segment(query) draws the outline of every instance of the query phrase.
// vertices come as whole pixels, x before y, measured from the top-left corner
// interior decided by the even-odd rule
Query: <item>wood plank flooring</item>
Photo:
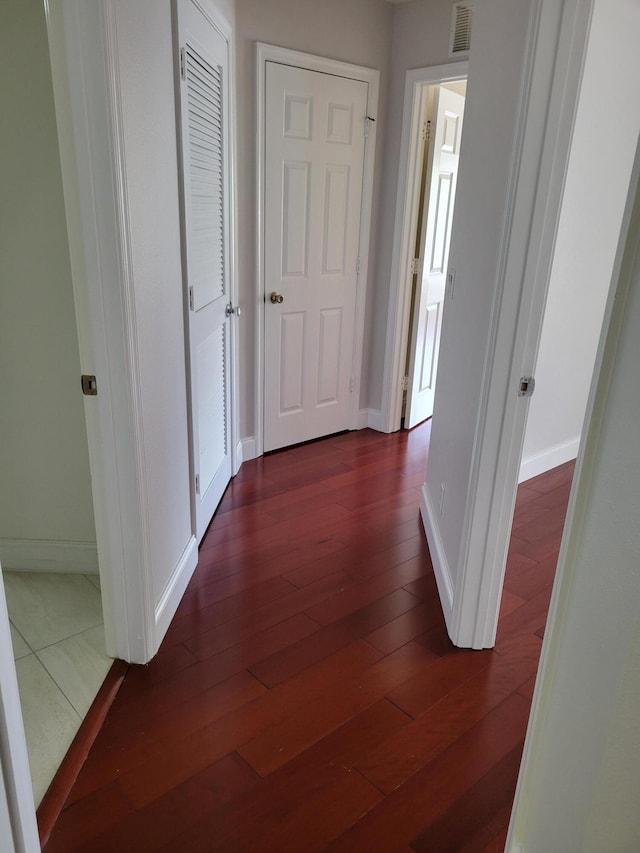
[[[496,648],[480,652],[454,649],[447,638],[418,509],[420,488],[425,476],[430,422],[413,430],[388,436],[365,430],[290,449],[245,464],[230,486],[202,544],[199,565],[157,657],[147,667],[131,667],[44,850],[48,853],[135,851],[393,851],[499,851],[504,845],[573,469],[571,463],[524,484],[519,489]]]

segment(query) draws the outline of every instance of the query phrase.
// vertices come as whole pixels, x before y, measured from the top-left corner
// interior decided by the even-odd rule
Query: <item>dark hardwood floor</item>
[[[200,563],[157,657],[147,667],[131,667],[45,848],[46,853],[173,851],[501,851],[504,846],[573,468],[571,463],[520,486],[496,648],[480,652],[455,650],[447,639],[418,510],[420,487],[425,478],[430,422],[410,432],[385,435],[366,430],[283,451],[246,464],[230,486],[201,547]]]

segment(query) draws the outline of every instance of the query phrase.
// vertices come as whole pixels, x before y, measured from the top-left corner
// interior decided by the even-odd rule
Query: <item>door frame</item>
[[[127,189],[127,166],[118,55],[117,0],[86,3],[82,0],[45,0],[47,23],[79,345],[81,371],[98,376],[98,396],[84,397],[107,653],[134,663],[146,663],[155,654],[197,562],[197,542],[193,534],[160,597],[154,591],[147,477],[144,464],[145,437],[140,379],[131,235]],[[239,466],[237,413],[232,415],[232,472]],[[215,0],[195,0],[219,21],[223,17],[215,7]],[[234,241],[231,245],[231,282],[237,269]],[[237,391],[237,365],[233,365],[232,394]],[[232,41],[229,37],[231,73],[234,68]],[[232,157],[235,137],[233,125],[230,129]],[[236,186],[232,183],[230,203],[234,203]],[[231,229],[236,224],[232,206]],[[237,340],[232,351],[237,360]]]
[[[235,214],[236,206],[236,105],[235,53],[232,25],[214,4],[205,0],[190,0],[225,41],[228,65],[224,78],[227,112],[226,166],[224,178],[224,190],[226,194],[225,213],[227,218],[224,224],[228,249],[225,259],[229,303],[237,307],[237,247]],[[183,133],[179,86],[179,80],[176,86],[176,121],[178,136],[180,207],[181,249],[183,277],[184,320],[187,373],[187,416],[189,428],[189,471],[191,487],[192,534],[197,538],[196,455],[194,445],[194,430],[192,397],[193,377],[191,367],[190,322],[190,310],[187,257],[183,159]],[[238,423],[239,376],[238,372],[239,356],[238,327],[239,315],[232,314],[228,319],[230,363],[229,376],[229,448],[232,478],[237,474],[243,460]],[[174,52],[178,56],[181,46],[180,0],[172,0],[172,17],[174,33]]]
[[[422,167],[419,134],[420,101],[423,89],[429,86],[466,79],[468,75],[469,61],[464,61],[406,71],[401,140],[389,296],[381,411],[381,423],[383,432],[392,432],[400,429],[402,413],[402,384],[409,332],[412,281],[411,262],[419,212],[419,178]]]
[[[81,0],[48,0],[46,9],[73,286],[78,333],[81,371],[98,376],[98,396],[84,398],[107,654],[139,663],[149,659],[155,646],[156,620],[150,564],[150,532],[145,510],[145,484],[140,462],[144,451],[135,325],[135,300],[126,191],[126,171],[117,56],[117,36],[114,0],[85,5]],[[119,281],[120,289],[109,285]]]
[[[529,399],[518,394],[521,376],[533,376],[538,350],[587,43],[593,0],[568,0],[560,10],[554,0],[536,0],[532,3],[521,97],[513,144],[503,236],[501,242],[492,320],[475,423],[475,435],[456,565],[450,566],[441,531],[440,513],[432,496],[435,492],[428,469],[420,506],[448,632],[455,646],[478,649],[494,647]]]
[[[256,126],[257,146],[256,177],[256,304],[257,308],[255,364],[255,454],[260,457],[264,451],[264,403],[265,281],[264,248],[265,163],[266,63],[270,61],[309,70],[362,81],[368,84],[368,115],[375,120],[369,122],[368,142],[365,146],[359,241],[360,268],[357,281],[352,369],[353,385],[351,394],[348,429],[356,429],[360,426],[359,415],[366,295],[368,287],[368,269],[376,140],[376,122],[379,92],[379,70],[364,67],[263,43],[257,43],[257,103]]]
[[[0,780],[0,795],[5,801],[0,807],[10,822],[12,853],[37,853],[40,849],[30,770],[19,694],[2,571],[0,566]],[[0,824],[0,834],[5,842],[10,841],[1,834],[7,827]]]
[[[418,117],[427,132],[422,132],[424,146],[422,155],[424,164],[420,176],[422,197],[419,206],[415,256],[418,260],[416,272],[411,276],[411,288],[409,294],[409,319],[405,352],[405,382],[406,392],[401,403],[401,424],[404,429],[410,429],[433,415],[435,388],[436,384],[448,263],[458,178],[463,121],[466,102],[466,81],[464,81],[465,94],[453,91],[446,83],[421,88],[421,105]],[[432,206],[438,203],[440,195],[439,189],[434,197],[436,170],[441,177],[445,173],[452,175],[452,187],[444,240],[444,264],[438,273],[427,264],[429,251],[435,248],[438,215]],[[442,296],[437,312],[432,352],[431,377],[428,388],[421,387],[420,378],[424,366],[426,338],[419,338],[425,302],[430,304],[429,293],[433,296],[433,275],[439,276]],[[455,99],[460,108],[460,127],[456,129],[456,142],[453,151],[438,151],[438,134],[444,130],[440,125],[447,110],[442,105],[445,99]],[[451,163],[443,170],[442,157],[454,159],[455,166]],[[423,394],[430,397],[430,405],[426,408]],[[422,329],[426,336],[428,323]],[[425,277],[430,280],[425,285]]]

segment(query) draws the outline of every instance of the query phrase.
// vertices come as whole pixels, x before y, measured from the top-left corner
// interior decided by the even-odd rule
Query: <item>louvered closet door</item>
[[[229,300],[229,269],[228,226],[229,222],[227,96],[228,47],[225,38],[190,0],[179,2],[179,30],[181,50],[181,84],[180,89],[186,271],[188,314],[190,393],[193,445],[195,514],[198,542],[202,537],[231,477],[230,430],[230,322],[225,310]]]

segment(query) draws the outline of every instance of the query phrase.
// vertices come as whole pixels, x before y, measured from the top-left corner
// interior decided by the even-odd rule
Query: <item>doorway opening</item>
[[[405,370],[402,385],[401,427],[410,429],[433,415],[439,348],[447,274],[449,250],[454,211],[467,81],[463,79],[434,85],[421,84],[417,121],[414,128],[417,133],[417,158],[421,164],[415,224],[416,228],[410,265],[411,287]]]
[[[425,201],[429,198],[429,166],[433,159],[428,150],[435,147],[435,133],[437,122],[432,113],[443,92],[465,98],[468,62],[457,62],[407,71],[406,77],[392,258],[386,343],[387,356],[384,371],[381,412],[382,431],[391,432],[401,429],[406,399],[412,396],[419,400],[421,389],[433,398],[431,389],[437,365],[437,346],[440,336],[435,334],[442,316],[442,305],[427,311],[430,304],[426,299],[418,309],[414,300],[418,279],[422,285],[422,265],[416,258],[425,258],[422,236],[426,237],[427,220],[440,226],[438,231],[432,228],[432,244],[426,248],[440,255],[429,260],[440,271],[443,284],[446,273],[446,258],[452,221],[455,182],[447,175],[441,187],[439,179],[431,183],[434,191],[433,216],[422,216]],[[451,148],[451,133],[455,136],[454,151],[460,142],[463,121],[461,116],[456,121],[447,123],[443,116],[441,134],[447,129]],[[409,394],[409,375],[416,376],[415,393]],[[427,121],[431,144],[423,138]],[[443,206],[442,215],[437,215],[439,201]],[[408,369],[409,363],[415,368],[412,375]]]

